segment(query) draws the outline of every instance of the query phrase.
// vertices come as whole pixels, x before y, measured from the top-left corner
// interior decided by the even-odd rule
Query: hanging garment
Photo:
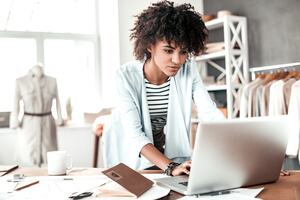
[[[253,104],[253,115],[254,117],[258,117],[262,115],[261,106],[262,104],[261,103],[263,100],[263,92],[264,84],[263,86],[262,84],[258,86],[256,90],[256,96],[252,98],[254,99]]]
[[[286,81],[283,87],[283,91],[285,103],[285,106],[288,113],[289,102],[290,102],[291,89],[292,85],[296,82],[296,79],[294,78],[290,78],[290,79]]]
[[[247,113],[247,117],[253,117],[254,115],[254,108],[256,107],[255,103],[256,95],[256,91],[257,87],[258,87],[263,83],[263,79],[258,79],[258,81],[257,81],[249,87],[248,102],[248,107],[247,105],[248,110]]]
[[[286,153],[288,156],[295,157],[298,155],[299,161],[300,164],[300,160],[299,146],[300,128],[300,80],[298,80],[292,85],[290,99],[288,111],[288,116],[289,114],[291,121],[292,119],[293,130],[290,134],[290,135],[287,148]]]
[[[52,101],[56,100],[56,106],[58,120],[57,124],[63,124],[56,80],[54,78],[44,75],[38,79],[30,70],[28,74],[16,80],[14,111],[11,113],[10,128],[19,128],[18,131],[17,156],[18,164],[24,166],[39,166],[46,162],[46,155],[47,151],[57,150],[57,145],[56,126],[55,121],[51,113]],[[20,110],[20,101],[23,101],[24,107],[24,115],[20,123],[18,117]]]
[[[261,80],[262,79],[258,78],[253,81],[249,83],[244,86],[241,93],[240,104],[240,117],[243,118],[247,117],[248,115],[248,104],[249,90],[252,86],[256,84],[256,82],[260,82]]]
[[[270,90],[269,109],[269,116],[274,116],[283,115],[287,114],[287,111],[285,105],[283,90],[283,86],[285,82],[283,80],[279,80],[277,81],[276,81],[271,85]]]
[[[276,81],[274,80],[272,81],[271,81],[265,85],[263,86],[262,91],[262,99],[260,107],[261,109],[261,116],[268,116],[269,110],[269,105],[270,93],[270,89],[271,85]]]

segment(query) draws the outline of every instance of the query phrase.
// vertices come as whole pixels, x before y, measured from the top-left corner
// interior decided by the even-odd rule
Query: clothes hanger
[[[275,75],[278,73],[274,73],[272,69],[270,72],[271,73],[266,74],[264,79],[262,85],[265,85],[274,80],[276,79],[274,78],[278,75]]]
[[[282,71],[279,69],[278,69],[273,78],[275,78],[272,80],[280,80],[284,77],[285,77],[287,73],[283,71]]]
[[[300,71],[296,70],[295,71],[296,76],[295,74],[295,76],[296,80],[300,80]]]
[[[297,78],[297,77],[299,73],[299,72],[296,71],[295,68],[292,68],[292,69],[288,71],[288,74],[284,79],[285,82],[292,78]]]
[[[256,75],[256,79],[260,78],[258,79],[264,79],[266,75],[267,74],[265,74],[262,72],[258,72]]]
[[[280,71],[278,76],[277,79],[278,80],[280,80],[285,79],[285,78],[288,74],[289,73],[285,68],[284,71]]]

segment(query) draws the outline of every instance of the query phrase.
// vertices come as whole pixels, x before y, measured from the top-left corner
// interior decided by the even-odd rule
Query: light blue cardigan
[[[143,68],[144,62],[134,61],[121,66],[117,73],[117,81],[119,97],[119,103],[118,110],[113,116],[113,121],[111,126],[104,131],[103,138],[104,147],[103,150],[105,167],[109,167],[122,162],[135,169],[143,169],[154,165],[140,154],[141,149],[148,143],[153,143],[152,131],[146,96],[146,90],[144,80]],[[169,100],[168,109],[167,124],[165,128],[166,139],[165,146],[165,154],[168,158],[173,159],[184,157],[190,157],[192,152],[191,146],[189,141],[191,121],[192,101],[194,101],[197,107],[198,115],[200,121],[208,121],[220,119],[224,119],[223,115],[216,107],[215,103],[212,101],[201,80],[198,72],[196,63],[191,61],[187,61],[178,72],[175,77],[171,77],[170,82]]]

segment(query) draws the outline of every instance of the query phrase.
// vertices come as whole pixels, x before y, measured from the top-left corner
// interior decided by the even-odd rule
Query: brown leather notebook
[[[138,197],[151,188],[154,183],[154,182],[146,178],[145,177],[129,167],[122,163],[119,164],[102,172],[104,174],[117,183],[134,195],[132,196]]]

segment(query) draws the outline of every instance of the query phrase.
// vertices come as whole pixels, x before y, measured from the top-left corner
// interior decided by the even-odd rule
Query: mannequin
[[[37,64],[30,69],[27,75],[21,77],[16,80],[15,99],[13,112],[11,113],[10,126],[12,128],[18,128],[17,160],[19,165],[24,166],[40,166],[46,163],[46,155],[48,151],[58,150],[57,143],[56,125],[63,125],[63,121],[61,113],[60,101],[59,100],[56,79],[44,74],[44,69],[42,64]],[[53,100],[56,100],[57,120],[55,121],[52,115],[51,110]],[[23,101],[24,109],[24,115],[20,122],[18,118],[20,110],[20,102]]]

